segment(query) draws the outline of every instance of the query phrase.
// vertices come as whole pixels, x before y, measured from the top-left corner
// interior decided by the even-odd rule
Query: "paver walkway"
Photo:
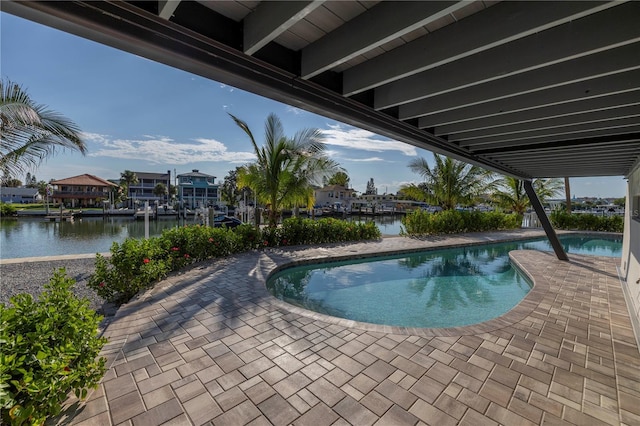
[[[535,280],[535,286],[525,300],[505,316],[476,326],[447,329],[411,329],[369,325],[328,317],[294,308],[270,296],[264,287],[265,279],[276,267],[293,262],[448,245],[458,245],[531,235],[530,230],[420,241],[394,237],[373,242],[247,253],[202,264],[181,275],[167,279],[120,309],[105,331],[110,342],[105,351],[112,363],[100,386],[78,410],[74,418],[60,418],[58,423],[82,425],[323,425],[436,425],[625,424],[640,425],[640,358],[616,270],[616,259],[570,255],[570,262],[557,261],[553,254],[533,251],[512,252],[512,259]]]

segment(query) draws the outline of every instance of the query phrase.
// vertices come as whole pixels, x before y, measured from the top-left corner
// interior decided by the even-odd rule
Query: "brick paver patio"
[[[365,324],[320,315],[287,305],[269,295],[264,286],[266,277],[276,268],[293,262],[391,252],[539,235],[532,231],[449,237],[423,241],[396,237],[374,242],[253,252],[201,264],[184,273],[167,279],[118,310],[104,333],[111,340],[105,350],[111,365],[100,385],[86,403],[74,405],[58,423],[82,425],[348,425],[510,425],[555,424],[596,425],[640,424],[640,357],[617,273],[616,259],[570,255],[570,262],[559,262],[553,254],[533,251],[511,252],[512,260],[534,280],[535,286],[523,302],[503,317],[475,326],[446,329],[413,329]]]

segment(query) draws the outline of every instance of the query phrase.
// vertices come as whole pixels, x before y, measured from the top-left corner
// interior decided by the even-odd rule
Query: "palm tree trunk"
[[[572,209],[571,206],[571,193],[570,188],[569,177],[565,177],[564,180],[566,199],[566,210],[568,214],[571,214]]]

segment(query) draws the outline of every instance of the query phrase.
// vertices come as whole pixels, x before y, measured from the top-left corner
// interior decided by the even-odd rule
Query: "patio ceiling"
[[[2,10],[163,63],[417,146],[521,178],[628,175],[639,163],[640,144],[640,2],[574,1],[561,2],[431,1],[427,2],[351,1],[182,1],[84,1],[2,2]]]

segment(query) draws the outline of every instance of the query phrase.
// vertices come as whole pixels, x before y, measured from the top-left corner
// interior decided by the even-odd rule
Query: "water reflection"
[[[0,257],[4,259],[38,256],[47,256],[63,254],[73,254],[107,252],[114,241],[121,242],[129,237],[138,238],[144,237],[144,221],[136,221],[131,218],[87,218],[77,219],[73,222],[51,222],[36,218],[4,219],[0,220]],[[166,229],[180,226],[179,220],[166,220],[150,221],[149,236],[159,236]]]

